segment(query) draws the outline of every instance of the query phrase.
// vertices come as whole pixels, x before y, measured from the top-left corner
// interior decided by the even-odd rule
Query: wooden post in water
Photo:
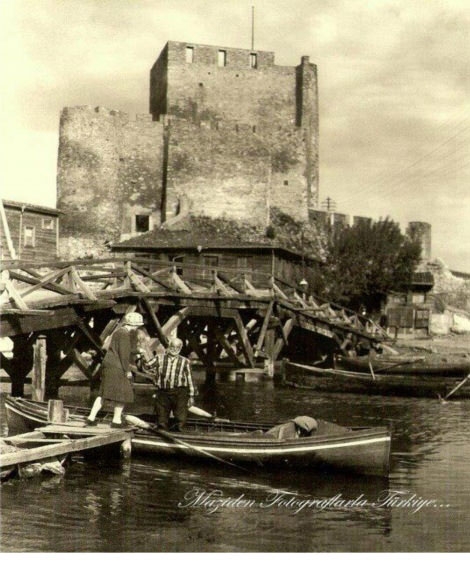
[[[32,384],[32,399],[36,401],[43,401],[45,392],[46,366],[47,357],[46,348],[46,336],[39,336],[33,347],[34,348],[33,361]]]
[[[132,446],[131,445],[132,441],[130,436],[129,438],[123,441],[120,446],[120,451],[121,457],[126,459],[131,457]]]
[[[274,374],[274,383],[278,385],[284,385],[286,380],[286,371],[288,360],[285,358],[283,358],[280,363],[280,368],[278,372]]]
[[[62,400],[48,400],[48,422],[53,423],[63,423],[68,420],[66,420],[66,412],[63,406]]]
[[[275,331],[273,328],[268,328],[265,336],[264,347],[266,355],[267,356],[264,362],[264,367],[265,371],[268,376],[273,377],[274,373],[274,350],[276,338]]]

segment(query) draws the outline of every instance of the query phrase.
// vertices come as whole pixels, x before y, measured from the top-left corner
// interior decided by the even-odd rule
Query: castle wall
[[[218,130],[211,129],[208,124],[199,126],[185,120],[173,119],[169,127],[166,205],[166,220],[170,219],[177,214],[183,202],[189,205],[190,214],[217,218],[224,217],[252,224],[267,225],[269,205],[270,179],[270,159],[269,154],[251,130],[240,127],[238,132],[232,127],[222,127]]]
[[[159,223],[162,198],[163,124],[151,120],[151,115],[143,115],[131,120],[128,114],[99,107],[79,106],[64,109],[61,114],[57,185],[58,193],[58,206],[65,214],[61,224],[61,254],[69,256],[69,251],[73,251],[74,256],[81,252],[75,243],[68,244],[68,239],[79,233],[87,241],[87,253],[93,253],[93,247],[102,248],[105,241],[117,240],[122,233],[131,233],[135,229],[134,214],[151,214],[151,223]]]

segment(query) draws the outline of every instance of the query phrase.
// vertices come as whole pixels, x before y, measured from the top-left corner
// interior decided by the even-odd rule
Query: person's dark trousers
[[[178,387],[178,388],[166,390],[157,390],[155,400],[155,410],[156,410],[158,426],[163,429],[167,430],[169,426],[169,417],[172,410],[173,412],[176,423],[176,428],[179,432],[183,430],[187,419],[187,415],[188,411],[187,407],[189,398],[189,389],[186,387]]]

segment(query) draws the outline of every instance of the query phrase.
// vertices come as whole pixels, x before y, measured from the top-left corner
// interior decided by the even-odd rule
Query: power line
[[[374,179],[374,187],[376,187],[387,181],[391,177],[398,175],[407,169],[406,167],[405,169],[394,173],[390,175],[387,170],[381,173],[378,177]],[[449,130],[452,128],[457,129],[468,121],[470,120],[470,117],[466,117],[466,118],[458,122],[456,125],[448,123],[448,125],[444,127],[445,130]],[[431,154],[439,150],[441,146],[446,145],[452,138],[445,141],[439,145],[429,153],[427,153],[418,159],[417,163],[424,159]],[[470,128],[470,125],[462,130],[457,132],[455,136],[459,135],[463,132]],[[409,165],[409,167],[413,167],[416,163],[416,162]],[[436,130],[439,131],[440,127]]]
[[[378,182],[373,185],[371,184],[355,192],[353,196],[343,199],[342,202],[348,201],[355,198],[359,195],[371,192],[371,191],[375,190],[379,192],[382,191],[381,187],[391,188],[398,182],[404,181],[401,175],[437,152],[453,140],[470,129],[470,125],[469,125],[441,143],[436,147],[419,158],[398,172]],[[391,181],[391,183],[387,185],[387,181]]]
[[[463,133],[468,130],[470,130],[470,125],[469,125],[451,137],[444,141],[432,150],[426,153],[415,161],[396,173],[385,179],[377,183],[372,187],[376,188],[387,182],[389,178],[393,180],[393,178],[398,177],[406,171],[407,171],[423,161],[430,156],[434,154],[443,147]]]

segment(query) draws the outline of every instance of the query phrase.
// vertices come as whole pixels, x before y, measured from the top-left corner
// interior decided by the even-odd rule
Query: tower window
[[[289,183],[288,180],[284,180],[284,182],[283,182],[286,187]]]
[[[225,67],[227,63],[227,52],[224,50],[219,50],[218,53],[218,66],[221,67]]]
[[[139,233],[148,232],[150,229],[150,219],[149,215],[136,215],[135,218],[135,231]]]
[[[193,63],[194,59],[194,47],[188,46],[186,48],[185,55],[187,64],[188,63]]]
[[[255,53],[250,53],[250,67],[256,69],[257,67],[257,54]]]

